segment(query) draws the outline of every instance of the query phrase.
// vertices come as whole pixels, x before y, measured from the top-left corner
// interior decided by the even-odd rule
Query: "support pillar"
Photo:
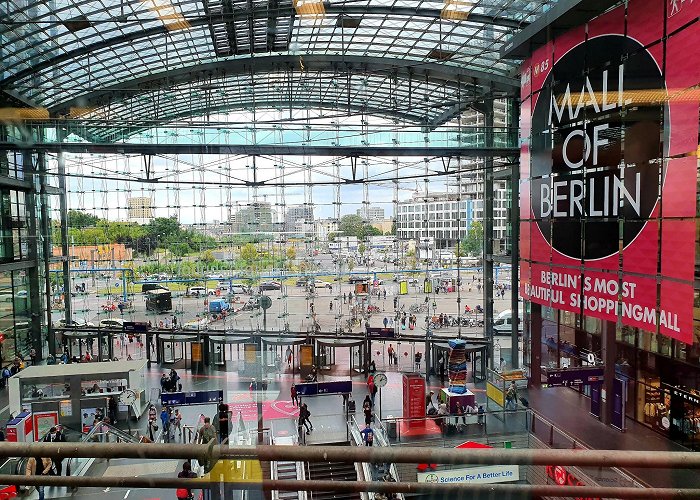
[[[541,367],[542,343],[542,328],[543,324],[542,317],[542,306],[533,302],[530,306],[530,371],[529,369],[530,376],[529,385],[534,388],[541,388],[541,376],[542,372]]]
[[[68,237],[68,218],[67,197],[65,167],[65,157],[63,152],[59,151],[57,155],[57,163],[59,191],[60,228],[63,278],[64,298],[64,304],[65,308],[64,315],[68,325],[73,318],[72,311],[72,304],[70,272],[70,253]],[[60,132],[56,132],[60,135],[56,139],[61,142]]]
[[[43,262],[38,264],[43,265],[44,279],[39,288],[43,287],[45,306],[45,318],[48,334],[48,353],[57,358],[55,333],[52,327],[52,319],[51,308],[52,304],[51,297],[50,263],[52,255],[50,217],[48,211],[49,200],[46,190],[46,156],[45,152],[40,152],[38,162],[40,189],[41,237],[42,235]]]
[[[484,191],[483,230],[484,237],[483,258],[483,274],[484,326],[486,335],[490,340],[490,352],[493,353],[493,315],[494,311],[493,304],[494,269],[493,252],[494,183],[493,172],[493,157],[487,157],[484,161]],[[493,101],[484,101],[483,109],[485,130],[485,147],[493,147],[493,126],[494,122]]]
[[[41,314],[41,293],[39,283],[39,273],[38,260],[40,253],[38,249],[40,237],[38,224],[36,184],[34,179],[36,168],[33,154],[29,149],[22,152],[25,169],[25,179],[32,183],[32,188],[26,192],[25,206],[27,211],[28,237],[27,246],[28,258],[38,264],[27,269],[26,273],[28,278],[29,292],[30,333],[31,345],[36,351],[38,360],[43,358],[43,346]],[[15,348],[18,353],[22,351],[17,344]]]
[[[515,161],[511,165],[510,188],[510,216],[511,232],[510,245],[511,267],[511,300],[512,322],[511,332],[512,352],[511,366],[515,369],[520,368],[519,351],[519,332],[522,319],[519,313],[519,217],[519,163]],[[516,101],[510,102],[511,110],[508,124],[511,128],[517,126],[518,122],[518,113],[519,107]]]
[[[602,389],[605,395],[605,401],[601,403],[601,421],[607,425],[611,425],[612,421],[614,403],[613,390],[613,384],[616,374],[615,370],[616,352],[616,323],[609,321],[604,321],[601,339],[601,354],[604,364],[604,379]]]

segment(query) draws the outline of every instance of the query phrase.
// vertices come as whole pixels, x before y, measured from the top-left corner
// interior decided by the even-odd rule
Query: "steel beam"
[[[32,456],[102,458],[180,459],[219,460],[241,460],[325,462],[362,463],[415,463],[503,465],[507,464],[530,465],[564,465],[590,467],[621,467],[671,469],[700,469],[700,454],[693,452],[650,452],[646,450],[528,449],[467,449],[412,447],[345,447],[323,446],[293,447],[266,445],[248,446],[227,446],[198,444],[132,443],[28,443],[0,442],[0,457],[28,457]]]
[[[210,78],[239,74],[265,74],[299,66],[299,56],[290,54],[274,55],[259,55],[253,58],[237,58],[194,65],[129,80],[95,90],[49,107],[52,116],[66,115],[71,107],[98,107],[112,100],[188,83],[205,75]],[[473,85],[496,91],[512,92],[519,87],[519,79],[446,63],[406,59],[386,58],[375,56],[363,56],[308,53],[303,55],[305,72],[328,71],[367,73],[383,73],[407,80],[419,76],[427,75],[436,84],[460,82],[466,86]]]
[[[454,495],[463,499],[467,494],[470,499],[492,498],[525,499],[549,497],[563,498],[613,498],[636,499],[656,499],[697,498],[700,490],[690,488],[646,488],[548,485],[502,484],[422,483],[412,482],[301,480],[221,481],[204,478],[187,479],[183,478],[147,477],[94,477],[18,475],[5,474],[0,476],[2,484],[38,486],[97,487],[155,488],[173,490],[177,488],[208,489],[212,487],[218,490],[221,483],[228,489],[237,490],[290,491],[320,491],[344,493],[380,492],[387,493]]]
[[[225,155],[266,155],[356,157],[378,156],[376,157],[456,157],[469,158],[506,157],[519,154],[519,148],[513,147],[438,147],[368,146],[297,146],[275,145],[237,145],[215,144],[153,144],[111,143],[46,143],[42,144],[20,143],[0,143],[0,149],[26,150],[26,149],[56,153],[64,152],[106,154],[142,154],[147,155],[186,154],[199,155],[206,154]]]

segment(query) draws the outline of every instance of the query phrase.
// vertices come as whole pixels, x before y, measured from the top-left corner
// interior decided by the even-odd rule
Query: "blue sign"
[[[352,391],[352,380],[343,380],[341,381],[320,382],[295,384],[298,396],[332,395],[335,394],[350,394]]]
[[[223,390],[214,390],[212,391],[180,392],[170,393],[161,393],[161,405],[177,406],[207,404],[218,404],[223,402]]]
[[[548,369],[546,372],[547,382],[547,386],[589,385],[594,384],[598,384],[603,382],[603,367],[576,367],[578,368],[558,369]]]

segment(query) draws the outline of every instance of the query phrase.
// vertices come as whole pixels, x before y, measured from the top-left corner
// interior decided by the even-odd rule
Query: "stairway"
[[[354,464],[348,463],[323,462],[321,463],[311,463],[307,464],[308,476],[309,480],[355,481],[357,481],[357,475]],[[361,497],[359,493],[321,492],[310,492],[311,500],[357,500]]]
[[[277,477],[280,480],[297,480],[297,472],[296,463],[291,461],[276,461]],[[278,491],[278,498],[282,500],[294,500],[299,498],[298,492],[294,491]]]

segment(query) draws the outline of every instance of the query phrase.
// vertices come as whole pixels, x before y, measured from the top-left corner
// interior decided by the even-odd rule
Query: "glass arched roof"
[[[312,0],[50,0],[4,0],[0,32],[0,90],[33,106],[48,108],[53,115],[68,115],[72,109],[101,109],[111,117],[132,118],[148,117],[166,121],[188,115],[201,115],[205,109],[241,109],[251,106],[296,106],[300,103],[347,110],[396,116],[415,122],[430,122],[449,116],[450,109],[483,93],[512,93],[516,86],[515,62],[500,60],[499,51],[512,35],[549,7],[553,0],[441,0],[355,0],[319,2]]]

